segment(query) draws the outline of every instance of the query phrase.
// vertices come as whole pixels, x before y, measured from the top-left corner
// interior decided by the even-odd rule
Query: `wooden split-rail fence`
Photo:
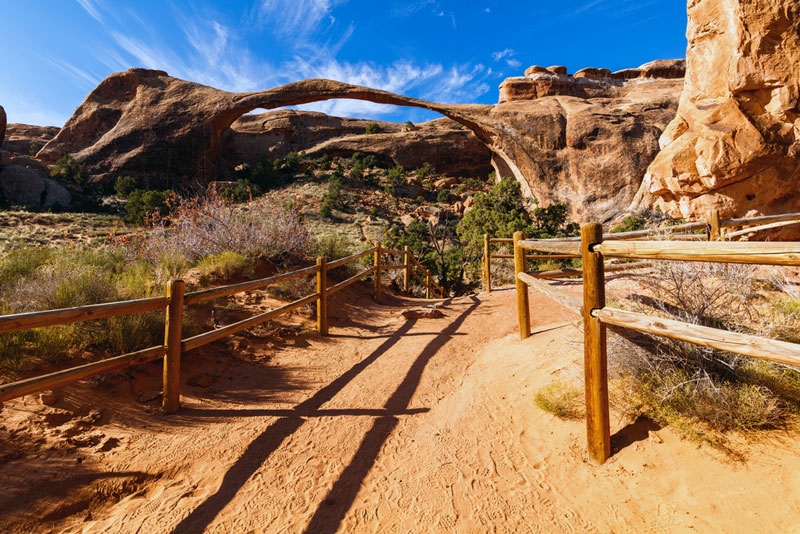
[[[180,406],[180,380],[181,354],[278,317],[308,304],[316,302],[317,329],[321,335],[328,335],[328,299],[341,290],[370,275],[374,275],[374,299],[380,303],[382,288],[382,273],[392,270],[403,270],[403,290],[408,293],[413,276],[425,289],[427,298],[444,298],[445,292],[428,270],[417,261],[406,246],[404,250],[386,249],[379,242],[374,247],[350,256],[328,262],[325,257],[318,257],[316,265],[269,277],[185,294],[183,280],[173,280],[169,282],[166,296],[36,312],[0,316],[0,334],[37,328],[161,310],[165,310],[165,340],[163,345],[151,347],[134,352],[51,373],[0,385],[0,403],[16,398],[62,386],[102,374],[163,358],[163,385],[162,408],[167,413],[174,413]],[[299,277],[316,275],[316,292],[270,311],[186,339],[182,339],[182,319],[184,307],[247,291],[258,290]],[[373,254],[373,266],[329,287],[327,279],[330,271],[359,260]],[[402,264],[384,264],[383,256],[402,257]]]
[[[800,223],[800,214],[721,220],[717,212],[709,212],[706,222],[689,223],[667,228],[673,232],[707,229],[707,241],[689,242],[682,240],[645,240],[663,235],[664,229],[605,234],[601,223],[582,224],[580,237],[559,239],[525,240],[521,231],[510,240],[514,247],[515,276],[520,339],[531,336],[528,287],[533,286],[581,313],[583,321],[587,444],[589,455],[596,462],[603,464],[611,454],[608,394],[606,325],[612,325],[793,366],[800,367],[800,345],[752,335],[737,333],[629,311],[607,306],[605,296],[605,272],[643,268],[658,260],[692,261],[789,266],[800,266],[800,242],[769,242],[725,241],[724,229],[739,226],[752,227],[726,233],[728,239],[757,231]],[[539,258],[530,251],[581,259],[582,269],[526,272],[526,259]],[[539,279],[578,275],[583,277],[583,303],[570,302],[568,297],[541,283]],[[643,260],[610,266],[605,259]],[[492,257],[486,249],[486,272]]]

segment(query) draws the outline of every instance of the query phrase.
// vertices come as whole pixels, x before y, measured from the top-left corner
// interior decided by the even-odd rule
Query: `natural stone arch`
[[[527,194],[531,193],[522,173],[514,162],[500,148],[495,146],[494,141],[498,134],[496,126],[489,118],[489,113],[494,106],[470,104],[463,105],[453,104],[441,104],[405,96],[386,91],[324,79],[309,79],[292,83],[265,91],[237,95],[233,108],[223,113],[213,120],[214,136],[206,158],[212,162],[219,156],[221,148],[221,135],[236,119],[256,109],[268,110],[334,99],[350,99],[367,101],[375,103],[426,109],[439,113],[461,124],[473,132],[487,147],[492,153],[492,165],[498,176],[512,176],[519,180]]]

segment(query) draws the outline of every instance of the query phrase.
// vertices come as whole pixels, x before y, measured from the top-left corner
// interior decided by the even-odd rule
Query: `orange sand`
[[[668,428],[657,431],[664,443],[647,440],[647,426],[628,425],[612,416],[615,454],[605,466],[594,466],[585,459],[583,422],[564,422],[537,408],[532,401],[537,389],[557,379],[581,381],[582,335],[572,313],[539,294],[531,293],[534,336],[522,342],[517,339],[513,290],[456,299],[442,307],[445,318],[404,321],[398,311],[420,302],[388,296],[383,306],[372,303],[367,288],[348,290],[332,299],[331,336],[325,339],[311,332],[281,340],[243,336],[184,356],[185,386],[182,411],[172,416],[159,415],[156,401],[139,403],[143,393],[158,387],[159,366],[131,369],[110,386],[65,388],[64,397],[55,408],[43,407],[32,396],[5,404],[0,432],[0,532],[136,533],[531,532],[665,532],[796,532],[800,513],[800,456],[790,435],[747,447],[748,462],[733,462],[683,439]],[[294,324],[312,324],[309,310],[295,317]]]

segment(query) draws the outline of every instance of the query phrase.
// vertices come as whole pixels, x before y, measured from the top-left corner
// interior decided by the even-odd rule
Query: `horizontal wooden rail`
[[[569,241],[565,240],[561,241],[531,240],[521,240],[518,245],[524,249],[545,252],[568,254],[578,256],[580,251],[580,241]]]
[[[800,243],[794,242],[737,242],[733,243],[716,241],[695,243],[689,247],[681,242],[659,241],[644,241],[628,242],[605,241],[601,244],[595,245],[593,250],[601,253],[606,257],[653,259],[754,264],[781,265],[800,265]]]
[[[327,263],[327,269],[331,269],[336,268],[351,262],[359,259],[373,253],[377,250],[377,247],[374,247],[367,250],[342,258]]]
[[[376,272],[376,268],[377,267],[373,266],[351,277],[328,288],[327,291],[328,297],[335,293],[343,289],[367,276]]]
[[[314,274],[318,272],[319,267],[315,265],[306,268],[261,279],[200,291],[185,294],[184,301],[186,305],[194,304],[223,297],[242,292],[251,290],[255,290],[303,276]]]
[[[783,221],[770,223],[752,227],[748,227],[741,230],[730,232],[725,235],[726,239],[730,239],[751,233],[771,229],[779,228],[793,225],[800,224],[800,220],[794,220],[790,221]]]
[[[127,354],[48,374],[0,385],[0,403],[26,395],[66,385],[81,380],[127,367],[144,363],[162,358],[166,350],[165,346],[156,346]]]
[[[407,253],[405,251],[388,249],[383,249],[381,250],[382,254],[391,255],[403,255]]]
[[[764,216],[744,218],[721,220],[720,223],[722,227],[728,227],[746,225],[758,225],[776,222],[800,220],[800,213],[791,213],[789,214],[785,214]]]
[[[33,312],[10,315],[0,316],[0,333],[11,332],[41,327],[68,324],[117,316],[148,312],[165,309],[169,304],[170,299],[166,297],[156,297],[144,299],[89,305],[70,308]]]
[[[405,269],[405,265],[400,264],[398,265],[381,265],[381,271],[390,270]]]
[[[578,298],[560,290],[556,289],[545,282],[541,281],[525,272],[519,272],[517,275],[518,279],[525,283],[527,286],[531,287],[563,305],[580,316],[582,304]]]
[[[526,260],[540,260],[563,259],[567,259],[580,258],[580,255],[566,254],[553,254],[549,255],[541,254],[526,254],[525,257]],[[498,254],[496,255],[491,255],[490,258],[493,259],[513,259],[515,255],[511,254]]]
[[[763,359],[794,366],[800,366],[800,344],[792,343],[756,336],[696,325],[675,320],[649,316],[644,314],[605,307],[599,310],[592,310],[592,315],[605,323],[700,345],[716,349]]]
[[[491,243],[513,243],[513,239],[511,238],[490,238],[489,241]]]
[[[185,352],[218,340],[233,334],[252,327],[267,321],[273,318],[292,311],[304,305],[314,302],[319,298],[319,294],[316,293],[275,309],[212,331],[197,335],[182,341],[182,351]]]

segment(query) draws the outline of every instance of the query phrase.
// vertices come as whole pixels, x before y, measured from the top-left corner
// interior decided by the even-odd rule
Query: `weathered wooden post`
[[[718,210],[714,209],[715,210],[709,210],[706,214],[707,223],[708,241],[719,241],[721,236],[720,229],[720,218]]]
[[[492,292],[491,281],[491,268],[490,245],[490,241],[489,234],[485,232],[484,237],[484,268],[485,290],[487,292]]]
[[[426,273],[426,297],[427,299],[431,299],[431,277],[430,273]]]
[[[404,248],[404,269],[403,290],[405,293],[409,293],[410,273],[410,249],[407,244]]]
[[[182,320],[184,297],[184,282],[180,280],[171,280],[168,286],[167,295],[170,299],[166,312],[165,323],[165,343],[166,350],[163,368],[163,384],[162,409],[167,413],[174,413],[180,408],[180,366],[181,354]]]
[[[317,257],[317,264],[318,268],[317,277],[317,292],[319,296],[317,303],[317,324],[318,332],[322,335],[328,335],[327,300],[327,257]]]
[[[586,406],[587,442],[589,456],[599,464],[604,463],[610,455],[610,432],[608,398],[606,328],[600,320],[592,315],[592,311],[601,309],[605,306],[604,267],[602,253],[592,251],[593,246],[603,242],[603,226],[598,223],[590,223],[581,226],[581,252],[583,271],[583,286],[584,300],[583,307],[584,341],[585,391]]]
[[[518,231],[513,234],[515,278],[520,339],[526,339],[531,333],[529,312],[528,287],[524,282],[519,279],[518,274],[525,271],[526,267],[525,250],[518,244],[524,237],[523,232]]]
[[[376,247],[374,259],[374,265],[376,269],[374,276],[374,298],[376,302],[380,302],[381,294],[381,275],[382,247],[381,242],[377,242]]]

